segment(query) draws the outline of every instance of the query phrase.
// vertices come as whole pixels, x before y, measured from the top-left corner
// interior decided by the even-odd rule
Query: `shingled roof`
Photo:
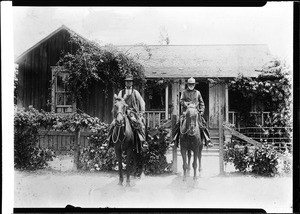
[[[247,45],[147,45],[129,45],[117,46],[117,47],[126,51],[133,55],[139,55],[139,60],[143,65],[145,69],[145,76],[148,78],[177,78],[200,77],[206,78],[213,77],[234,77],[241,73],[245,76],[255,77],[259,74],[254,70],[260,70],[264,64],[268,62],[271,58],[268,46],[263,44],[252,44]],[[33,49],[46,40],[63,29],[67,30],[71,33],[75,34],[88,41],[87,39],[63,25],[49,35],[17,57],[16,62]]]
[[[162,78],[160,77],[173,78],[202,77],[206,78],[211,77],[234,77],[241,73],[245,76],[254,77],[259,73],[255,71],[261,69],[264,64],[268,62],[271,58],[268,47],[267,45],[257,45],[252,45],[173,45],[147,46],[150,50],[150,57],[144,46],[118,46],[121,48],[129,52],[134,55],[138,55],[145,69],[145,75],[149,78]]]

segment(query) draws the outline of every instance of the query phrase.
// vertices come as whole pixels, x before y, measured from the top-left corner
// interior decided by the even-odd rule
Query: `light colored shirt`
[[[123,97],[122,96],[122,90],[119,92],[118,97],[122,97],[125,101],[127,96],[132,94],[134,99],[135,99],[137,106],[129,106],[136,109],[138,113],[139,112],[144,113],[145,111],[145,102],[143,98],[142,97],[139,92],[131,87],[130,89],[125,88],[125,93]],[[132,93],[133,93],[134,93],[133,95]]]

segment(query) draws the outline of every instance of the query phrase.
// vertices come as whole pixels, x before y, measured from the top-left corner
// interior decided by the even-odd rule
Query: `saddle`
[[[140,118],[137,113],[133,110],[129,109],[128,111],[127,109],[127,116],[131,125],[134,130],[141,130],[142,128],[140,122]]]

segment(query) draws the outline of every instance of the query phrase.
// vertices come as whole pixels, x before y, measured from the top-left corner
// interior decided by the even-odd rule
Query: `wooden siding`
[[[18,79],[19,85],[17,99],[17,106],[27,108],[31,105],[35,108],[39,110],[51,111],[51,105],[47,105],[51,103],[51,85],[52,75],[51,66],[55,66],[59,59],[62,52],[68,53],[66,52],[74,53],[77,49],[75,45],[68,42],[70,38],[70,33],[67,29],[62,29],[25,54],[16,62],[19,66],[19,70]],[[91,116],[96,116],[104,122],[109,123],[112,121],[112,116],[111,111],[113,99],[113,90],[111,85],[107,94],[105,95],[103,86],[100,82],[96,84],[92,85],[90,92],[87,96],[87,101],[79,108]]]
[[[16,62],[19,66],[18,83],[19,81],[18,100],[18,106],[22,106],[26,108],[31,105],[35,108],[44,110],[49,111],[51,110],[47,103],[51,98],[51,70],[50,66],[55,66],[60,57],[62,51],[72,53],[75,49],[74,45],[71,45],[68,41],[70,37],[70,33],[67,30],[63,29],[36,47],[26,54]]]
[[[209,128],[216,129],[219,127],[219,102],[221,105],[221,110],[224,111],[225,109],[225,85],[216,85],[214,86],[210,84],[209,87],[209,120],[208,122]],[[225,112],[222,114],[225,115]]]

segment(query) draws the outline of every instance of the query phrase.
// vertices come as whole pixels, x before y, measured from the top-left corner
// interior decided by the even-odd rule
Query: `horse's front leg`
[[[183,160],[183,181],[186,181],[186,176],[187,164],[186,160],[187,162],[186,158],[187,160],[187,153],[186,155],[187,150],[181,146],[181,153]]]
[[[132,155],[133,159],[133,168],[132,166],[134,173],[134,177],[136,178],[138,171],[137,167],[138,169],[137,157],[137,152],[135,151],[134,150]]]
[[[198,160],[199,158],[199,169],[198,167],[199,171],[200,173],[202,169],[201,158],[202,160],[202,153],[203,145],[202,143],[199,147]]]
[[[197,147],[194,151],[194,159],[193,163],[194,175],[193,179],[196,180],[197,178],[197,162],[199,151],[199,147]]]
[[[191,150],[189,150],[187,151],[188,161],[187,167],[188,173],[190,171],[190,167],[191,157]]]
[[[128,149],[127,151],[126,164],[126,169],[127,173],[126,177],[127,175],[126,180],[126,186],[130,186],[130,179],[131,165],[130,163],[132,155],[132,149]]]
[[[117,146],[115,146],[115,151],[118,161],[119,178],[119,182],[118,185],[122,185],[123,181],[123,174],[122,170],[123,172],[122,166],[123,168],[122,163],[122,153],[121,148],[120,148]]]

